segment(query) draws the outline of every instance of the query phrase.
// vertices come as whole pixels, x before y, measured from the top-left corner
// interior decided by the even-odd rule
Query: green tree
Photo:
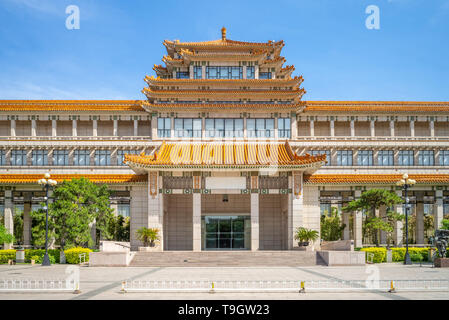
[[[444,219],[443,218],[442,223],[441,229],[449,230],[449,219]]]
[[[346,206],[341,209],[346,212],[365,211],[367,214],[363,230],[363,232],[373,236],[376,246],[379,246],[378,231],[382,230],[386,232],[392,232],[392,227],[388,220],[388,216],[384,219],[376,216],[376,212],[380,207],[385,206],[388,208],[403,202],[402,198],[395,193],[394,192],[382,189],[372,189],[362,193],[360,198],[352,201]]]
[[[108,224],[112,215],[112,210],[109,206],[109,198],[110,192],[106,185],[98,186],[84,178],[65,180],[55,188],[53,194],[54,202],[49,204],[49,238],[54,237],[63,250],[68,247],[77,246],[84,246],[93,244],[89,228],[89,224],[95,220],[97,226],[105,237],[110,237],[108,230]],[[36,222],[32,230],[36,245],[42,245],[45,240],[45,211],[41,209],[32,213],[32,217]]]
[[[13,243],[14,241],[15,240],[13,235],[9,233],[8,232],[4,225],[0,225],[0,244],[7,243]]]
[[[341,240],[343,231],[345,229],[346,225],[342,223],[340,216],[336,207],[332,207],[330,216],[324,215],[321,216],[321,236],[323,240],[328,241],[332,241]]]

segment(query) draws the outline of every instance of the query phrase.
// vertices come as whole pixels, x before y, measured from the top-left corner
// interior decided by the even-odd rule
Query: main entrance
[[[241,250],[250,249],[251,227],[250,220],[250,216],[236,215],[207,215],[202,217],[202,250]]]

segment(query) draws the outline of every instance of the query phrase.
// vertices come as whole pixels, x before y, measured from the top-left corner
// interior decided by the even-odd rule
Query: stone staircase
[[[255,252],[249,251],[204,251],[200,252],[186,251],[166,251],[164,252],[136,252],[129,266],[134,267],[224,267],[251,267],[286,266],[290,267],[305,266],[326,265],[317,252],[303,251],[259,251]]]

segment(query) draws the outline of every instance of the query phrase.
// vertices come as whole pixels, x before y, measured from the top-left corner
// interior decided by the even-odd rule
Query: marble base
[[[449,258],[436,258],[434,263],[435,267],[440,268],[449,268]]]

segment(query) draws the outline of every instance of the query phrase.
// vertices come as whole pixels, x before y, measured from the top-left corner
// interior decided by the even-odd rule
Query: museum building
[[[303,76],[293,76],[294,66],[285,64],[286,60],[281,54],[284,41],[246,42],[229,40],[223,27],[221,39],[201,42],[163,41],[167,54],[162,59],[164,65],[154,65],[155,76],[145,77],[144,100],[0,100],[0,209],[6,228],[12,232],[14,212],[23,211],[24,245],[31,245],[31,211],[39,207],[44,194],[37,182],[47,172],[57,181],[83,176],[96,183],[109,185],[112,190],[111,205],[116,213],[130,217],[132,250],[142,245],[136,238],[136,230],[142,227],[157,227],[162,235],[157,250],[290,250],[298,245],[293,236],[298,226],[320,231],[320,218],[337,207],[346,226],[342,239],[353,239],[356,248],[368,244],[362,235],[363,212],[342,213],[341,208],[370,188],[382,188],[403,194],[396,184],[404,172],[417,182],[409,193],[415,225],[413,238],[416,245],[425,245],[428,240],[425,223],[426,217],[433,216],[433,228],[438,228],[444,216],[449,214],[449,102],[327,101],[304,101]],[[397,221],[393,241],[398,246],[403,244],[403,225]],[[376,214],[384,218],[388,208],[382,208]],[[386,234],[381,234],[381,242],[386,243]],[[312,244],[317,250],[321,243],[317,241]],[[395,210],[402,212],[402,205]]]

